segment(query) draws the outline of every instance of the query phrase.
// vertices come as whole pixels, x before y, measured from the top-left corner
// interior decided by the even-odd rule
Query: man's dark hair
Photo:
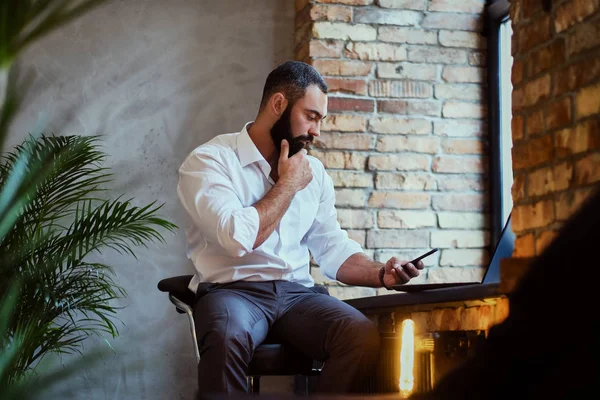
[[[324,94],[328,93],[327,85],[321,75],[311,66],[303,62],[295,61],[288,61],[275,68],[268,76],[264,88],[260,108],[263,109],[272,95],[278,92],[284,93],[290,105],[293,105],[296,101],[304,96],[307,88],[311,85],[317,85]]]

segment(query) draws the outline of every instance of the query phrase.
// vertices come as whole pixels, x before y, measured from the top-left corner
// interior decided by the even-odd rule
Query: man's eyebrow
[[[328,115],[323,115],[319,112],[317,110],[311,109],[306,109],[307,112],[311,112],[316,114],[321,120],[326,118],[327,116]]]

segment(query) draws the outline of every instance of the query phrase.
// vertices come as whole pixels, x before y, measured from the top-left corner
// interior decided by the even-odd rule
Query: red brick
[[[527,193],[529,197],[542,196],[549,193],[561,191],[569,188],[573,177],[573,169],[571,163],[563,163],[553,166],[534,170],[529,172],[527,176]]]
[[[565,45],[564,40],[558,39],[547,46],[532,52],[529,57],[527,64],[528,70],[528,76],[533,76],[554,66],[564,63],[565,59]]]
[[[437,211],[482,211],[487,210],[488,206],[487,201],[487,197],[482,194],[442,194],[433,196],[432,201],[432,208]]]
[[[426,0],[377,0],[378,5],[383,8],[394,8],[416,10],[422,11],[426,8],[425,6]]]
[[[337,58],[341,57],[344,47],[344,42],[337,40],[312,40],[309,44],[310,57],[315,58],[323,57],[326,58]]]
[[[331,149],[347,149],[356,151],[359,150],[370,150],[375,149],[375,145],[377,136],[372,134],[340,133],[333,133],[321,132],[321,135],[315,140],[314,145],[316,148]]]
[[[358,207],[367,208],[367,193],[362,189],[336,189],[335,192],[336,207]]]
[[[352,240],[356,242],[362,247],[364,248],[365,244],[366,234],[365,230],[363,230],[347,229],[348,237]]]
[[[428,209],[431,202],[431,198],[429,194],[425,193],[411,193],[397,192],[375,191],[372,194],[369,200],[369,207],[380,208],[418,209]]]
[[[351,42],[346,45],[345,52],[345,56],[351,59],[370,60],[393,61],[402,61],[407,59],[407,52],[404,46],[386,43],[379,43],[375,42],[363,43],[359,42],[357,43]]]
[[[434,154],[438,153],[439,143],[439,138],[425,137],[423,138],[419,137],[405,136],[401,137],[395,136],[382,136],[378,138],[377,151],[384,152],[410,152]]]
[[[368,230],[367,235],[367,248],[424,248],[428,246],[429,238],[429,231],[397,229],[381,229],[379,230]]]
[[[360,170],[364,170],[366,165],[366,156],[354,151],[347,152],[335,151],[319,151],[312,148],[309,154],[321,161],[324,167],[328,169],[333,168],[333,169]]]
[[[525,86],[513,91],[512,95],[513,107],[513,111],[518,111],[524,108],[531,107],[548,98],[550,94],[550,90],[551,82],[549,74],[546,74],[532,81],[528,82]]]
[[[514,231],[518,232],[531,229],[546,227],[555,221],[554,212],[554,201],[551,199],[547,200],[539,201],[536,203],[524,205],[517,205],[513,208],[511,220]]]
[[[539,255],[551,244],[554,239],[558,234],[558,231],[552,230],[548,231],[545,231],[540,233],[537,237],[535,247],[536,245],[536,254]]]
[[[516,170],[533,167],[549,161],[553,158],[554,153],[554,149],[551,135],[545,135],[545,136],[533,138],[529,140],[515,143],[512,150],[513,169]]]
[[[431,121],[419,118],[398,118],[390,116],[374,116],[369,123],[369,131],[382,134],[408,134],[419,135],[430,134],[432,130]]]
[[[399,81],[376,80],[369,83],[369,94],[374,97],[420,98],[429,98],[432,94],[432,86],[430,83],[404,80]]]
[[[555,133],[556,153],[557,158],[561,158],[576,154],[590,150],[600,150],[600,120],[587,120],[587,121],[580,123],[575,128],[568,128]]]
[[[431,47],[422,47],[413,47],[408,49],[408,61],[415,62],[451,64],[465,64],[467,61],[467,52],[462,49]]]
[[[436,182],[433,176],[429,174],[419,174],[412,172],[407,173],[387,172],[377,172],[375,179],[375,187],[378,189],[385,189],[404,190],[419,191],[436,190]]]
[[[545,110],[545,114],[546,126],[549,131],[554,129],[571,123],[572,119],[572,106],[570,96],[563,99],[556,101],[548,106]]]
[[[482,14],[484,7],[484,2],[480,0],[463,0],[459,1],[455,0],[430,0],[428,10],[431,11],[456,12],[460,12],[478,14]]]
[[[403,62],[399,63],[383,63],[381,62],[377,64],[377,78],[402,79],[433,81],[437,80],[438,72],[437,65],[428,64]]]
[[[556,210],[556,216],[558,221],[564,221],[570,218],[581,206],[594,192],[595,188],[585,188],[583,189],[566,191],[560,194],[555,204]]]
[[[572,32],[570,32],[567,38],[567,56],[571,57],[584,51],[600,46],[600,25],[597,20],[584,23],[580,23]]]
[[[477,103],[470,103],[458,101],[450,100],[445,102],[444,102],[442,114],[445,118],[468,118],[483,119],[487,114],[487,107],[485,104]]]
[[[420,228],[435,227],[437,223],[436,213],[429,211],[410,211],[388,210],[378,211],[378,228],[398,228],[411,229]]]
[[[538,0],[521,0],[522,8],[523,18],[527,19],[531,17],[537,13],[538,12],[542,10],[542,1]]]
[[[430,157],[426,155],[412,153],[414,154],[400,154],[378,155],[373,155],[369,157],[368,164],[368,169],[372,171],[422,171],[429,170],[430,161]]]
[[[484,100],[484,88],[478,84],[450,84],[440,83],[435,85],[435,97],[438,99],[449,99],[472,100],[483,102]]]
[[[534,243],[535,238],[533,233],[522,235],[518,235],[515,240],[515,245],[513,253],[513,257],[531,257],[535,256],[535,241]]]
[[[526,177],[527,177],[526,173],[515,173],[513,183],[511,190],[512,199],[515,204],[520,202],[521,200],[525,198],[525,187]]]
[[[485,67],[487,63],[487,57],[485,53],[480,51],[475,51],[469,54],[469,64],[475,66],[480,66]]]
[[[511,2],[511,5],[509,11],[509,15],[511,22],[512,20],[513,27],[518,24],[519,24],[522,18],[522,11],[521,9],[522,5],[521,1],[513,1],[515,2]]]
[[[523,116],[518,115],[512,117],[511,126],[512,133],[512,137],[513,141],[517,141],[524,138],[524,120]]]
[[[520,61],[514,61],[513,63],[511,79],[512,83],[514,86],[518,86],[523,80],[524,72],[524,61],[518,60]]]
[[[347,98],[341,97],[329,97],[328,102],[328,108],[330,112],[348,111],[365,112],[374,112],[374,100],[366,99]]]
[[[405,100],[377,100],[377,108],[379,112],[386,113],[402,114],[406,114],[408,105],[408,102]]]
[[[527,132],[528,137],[540,134],[545,132],[545,124],[543,110],[539,110],[534,112],[527,116],[526,122],[526,126]]]
[[[350,5],[357,6],[361,6],[373,4],[374,0],[314,0],[318,3],[324,3],[328,4],[335,3]]]
[[[480,15],[458,14],[443,12],[439,13],[435,12],[429,12],[424,18],[421,24],[422,28],[455,30],[474,31],[479,32],[483,26],[483,19]]]
[[[519,44],[519,53],[522,54],[534,47],[550,39],[550,18],[546,13],[540,18],[536,19],[527,24],[523,24],[518,28]]]
[[[579,160],[575,163],[575,180],[578,185],[585,185],[593,183],[600,181],[600,153],[592,153]]]
[[[373,179],[372,174],[368,173],[352,171],[327,171],[332,180],[335,187],[354,187],[373,188]]]
[[[337,21],[352,22],[352,8],[343,6],[335,5],[324,5],[316,4],[311,7],[310,12],[310,16],[313,21],[320,21],[324,20],[329,21]]]
[[[553,95],[559,95],[569,91],[572,91],[584,86],[600,77],[600,54],[597,54],[594,58],[590,57],[587,57],[580,61],[558,71],[554,73],[553,77],[554,87]]]
[[[371,211],[367,210],[339,209],[337,211],[337,218],[341,228],[344,229],[366,229],[374,227],[374,219],[375,215]]]
[[[355,76],[365,76],[369,75],[373,67],[373,63],[360,61],[332,60],[313,60],[312,66],[323,75]]]
[[[391,25],[408,26],[417,26],[420,22],[422,13],[416,11],[396,10],[390,10],[371,8],[360,8],[354,10],[353,20],[358,23]]]
[[[331,131],[354,132],[362,132],[366,130],[366,125],[367,121],[365,116],[361,115],[338,114],[336,115],[329,115],[323,122],[321,130],[325,131]]]
[[[365,80],[359,79],[328,78],[325,78],[329,93],[334,93],[338,92],[345,93],[361,95],[367,95],[367,85]]]
[[[309,31],[313,38],[322,39],[335,39],[361,41],[371,41],[376,39],[377,35],[377,31],[375,27],[363,24],[351,24],[343,22],[316,21],[311,24]]]
[[[557,34],[580,22],[587,17],[598,11],[600,4],[600,0],[587,0],[583,1],[577,0],[571,0],[555,8],[555,14],[554,24]]]
[[[457,31],[442,30],[439,34],[439,41],[442,46],[447,47],[455,47],[470,48],[481,49],[486,47],[486,41],[484,37],[480,34],[475,32]]]
[[[434,131],[435,135],[453,137],[466,137],[481,136],[487,133],[487,126],[485,122],[481,120],[479,121],[458,119],[456,120],[449,120],[445,119],[445,120],[434,121]]]
[[[444,153],[451,154],[461,155],[462,154],[480,154],[484,153],[484,143],[482,140],[474,139],[444,139],[442,143],[442,149]]]
[[[466,156],[438,156],[433,159],[432,170],[438,173],[464,173],[468,174],[475,173],[483,173],[486,169],[485,167],[486,161],[480,157]]]
[[[589,116],[596,115],[600,114],[600,81],[594,85],[583,88],[577,93],[575,101],[575,106],[577,120]]]
[[[482,177],[482,175],[470,176],[438,175],[437,184],[438,182],[438,190],[446,192],[449,191],[456,191],[460,192],[469,191],[483,191],[487,190],[487,183]]]
[[[445,66],[442,73],[442,78],[447,82],[461,82],[466,83],[470,82],[477,83],[483,82],[485,79],[485,69],[477,67],[471,67]]]
[[[413,44],[437,44],[438,38],[437,32],[425,30],[417,28],[403,27],[397,27],[395,26],[391,27],[383,26],[379,28],[378,35],[378,40],[384,42],[389,42]]]
[[[441,116],[442,105],[441,102],[430,100],[409,100],[408,105],[407,114],[412,115]]]

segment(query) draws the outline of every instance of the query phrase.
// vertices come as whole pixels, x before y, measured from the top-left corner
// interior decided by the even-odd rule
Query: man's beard
[[[297,153],[309,143],[312,143],[313,137],[309,135],[302,135],[294,138],[291,128],[291,112],[292,106],[289,104],[278,121],[273,126],[270,131],[273,142],[278,152],[281,153],[281,143],[284,138],[289,142],[289,153],[288,157],[291,157]]]

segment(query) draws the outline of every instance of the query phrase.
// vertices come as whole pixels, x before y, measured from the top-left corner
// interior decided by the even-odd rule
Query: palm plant
[[[55,381],[69,375],[81,365],[81,360],[39,378],[33,386],[27,375],[45,355],[52,353],[70,353],[81,351],[81,341],[90,335],[107,333],[113,336],[118,333],[112,319],[117,308],[110,303],[126,293],[115,283],[112,266],[88,260],[90,253],[109,248],[135,256],[133,247],[163,240],[158,228],[174,231],[175,225],[157,216],[161,206],[152,203],[138,208],[130,201],[102,199],[103,184],[110,182],[111,174],[100,165],[106,156],[98,150],[98,137],[68,137],[42,136],[28,138],[24,143],[0,158],[0,399],[28,399]],[[5,86],[0,112],[0,151],[3,146],[12,118],[17,114],[25,89],[19,82],[14,62],[25,48],[42,37],[108,0],[1,0],[0,5],[0,87]]]
[[[0,189],[5,185],[4,178],[11,171],[23,152],[27,151],[31,157],[25,169],[51,162],[54,166],[39,184],[10,231],[0,242],[0,293],[7,293],[7,282],[21,281],[15,308],[17,318],[10,324],[9,337],[21,337],[23,343],[8,372],[3,378],[7,384],[19,378],[49,352],[71,353],[79,350],[80,342],[90,335],[104,333],[116,336],[118,332],[111,318],[117,312],[111,301],[125,295],[124,290],[113,281],[113,268],[102,263],[86,261],[90,254],[108,248],[135,256],[134,247],[163,239],[158,229],[175,230],[175,225],[156,216],[161,206],[152,203],[138,208],[129,201],[101,199],[100,195],[112,175],[101,165],[105,156],[98,148],[98,136],[85,137],[75,136],[42,136],[37,139],[31,137],[13,151],[4,156],[0,168]]]

